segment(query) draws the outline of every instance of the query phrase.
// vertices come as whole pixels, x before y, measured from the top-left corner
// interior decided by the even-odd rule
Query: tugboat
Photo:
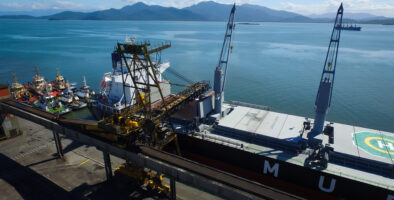
[[[46,87],[43,95],[39,97],[39,100],[37,100],[32,104],[35,106],[50,113],[55,114],[59,114],[59,115],[67,113],[71,111],[71,109],[63,105],[60,101],[56,101],[54,96],[53,96],[49,86],[49,83],[47,87]]]
[[[80,98],[76,95],[75,94],[73,90],[74,90],[74,86],[73,88],[68,82],[67,84],[66,83],[67,87],[65,90],[63,90],[61,97],[60,95],[60,100],[69,107],[73,110],[77,110],[83,108],[87,106],[87,103],[80,101]]]
[[[60,97],[60,99],[63,103],[70,104],[75,100],[79,100],[79,98],[75,96],[74,97],[74,92],[73,92],[71,87],[69,83],[67,83],[67,88],[64,90],[63,91]]]
[[[90,97],[95,94],[95,92],[90,90],[89,88],[91,88],[87,85],[86,81],[86,77],[84,75],[83,80],[83,86],[80,87],[79,91],[77,91],[77,96],[82,99],[86,99]]]
[[[32,91],[38,95],[43,95],[43,91],[44,91],[47,85],[47,83],[43,77],[39,75],[38,69],[36,66],[35,69],[36,74],[33,78],[33,81],[29,83],[29,87]]]
[[[54,81],[54,87],[56,90],[61,91],[65,89],[66,87],[66,82],[64,78],[60,73],[60,69],[58,67],[57,70],[57,75]]]
[[[11,92],[12,97],[17,100],[22,100],[23,98],[27,93],[27,91],[25,87],[17,81],[17,78],[15,73],[13,73],[13,77],[14,81],[10,90]]]

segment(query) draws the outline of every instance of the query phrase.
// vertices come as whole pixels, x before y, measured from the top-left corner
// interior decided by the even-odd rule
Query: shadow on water
[[[103,199],[145,199],[147,198],[158,199],[162,198],[155,194],[145,190],[135,185],[133,181],[130,178],[117,174],[113,178],[110,182],[103,182],[92,185],[85,183],[75,188],[71,191],[67,191],[50,180],[26,166],[23,166],[6,156],[0,153],[0,179],[1,179],[13,187],[20,196],[24,199],[30,200],[43,199],[56,199],[60,200],[73,199],[93,199],[98,200]],[[12,191],[8,191],[2,186],[1,195],[7,199],[12,199],[16,198]]]

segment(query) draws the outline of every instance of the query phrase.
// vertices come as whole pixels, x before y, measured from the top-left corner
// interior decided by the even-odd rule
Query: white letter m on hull
[[[275,174],[274,175],[274,177],[277,177],[278,175],[279,168],[279,164],[277,163],[276,163],[271,167],[269,162],[266,160],[265,159],[264,166],[264,174],[267,174],[267,172]]]

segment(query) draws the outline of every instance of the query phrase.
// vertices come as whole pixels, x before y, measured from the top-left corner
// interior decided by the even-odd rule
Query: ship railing
[[[242,143],[238,143],[230,140],[221,138],[216,136],[209,135],[204,132],[205,133],[193,133],[193,135],[198,136],[205,140],[208,140],[228,146],[233,147],[240,149],[243,149],[244,145]]]
[[[270,111],[273,109],[267,106],[260,105],[248,103],[237,101],[230,100],[230,101],[227,102],[232,106],[242,106],[252,108],[260,109],[268,111]]]

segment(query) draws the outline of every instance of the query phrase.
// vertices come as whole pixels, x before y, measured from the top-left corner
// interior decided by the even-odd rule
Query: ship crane
[[[341,32],[343,12],[343,5],[341,4],[337,12],[336,18],[332,32],[328,49],[325,61],[323,70],[321,76],[319,87],[315,103],[315,115],[314,122],[312,130],[308,133],[307,137],[308,141],[308,145],[317,152],[315,158],[322,158],[325,164],[328,159],[328,150],[330,149],[329,144],[324,144],[321,134],[327,135],[329,139],[329,143],[333,144],[334,131],[333,127],[329,124],[324,127],[326,115],[331,103],[333,86],[334,82],[338,51],[339,44]],[[304,124],[304,130],[310,130],[311,126],[311,122],[308,119]]]
[[[229,18],[225,35],[224,40],[222,47],[218,65],[215,70],[214,82],[215,100],[215,105],[214,112],[215,114],[220,113],[220,116],[222,116],[222,106],[224,99],[224,90],[226,79],[228,65],[229,55],[232,49],[231,43],[232,39],[232,34],[235,27],[234,22],[235,10],[235,4],[234,4],[231,11]]]

